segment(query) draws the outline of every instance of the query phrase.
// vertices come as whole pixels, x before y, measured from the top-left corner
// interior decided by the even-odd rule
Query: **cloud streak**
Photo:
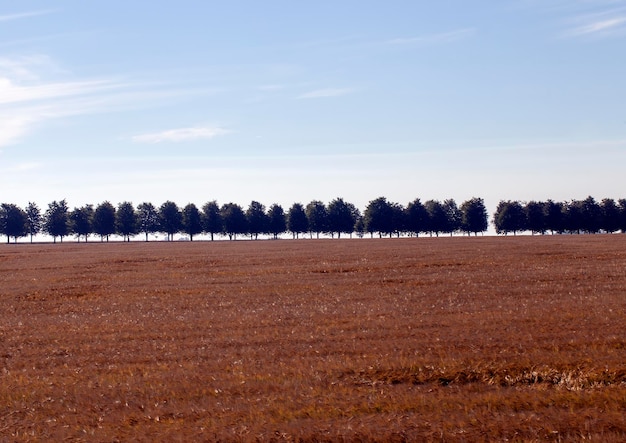
[[[354,91],[350,88],[327,88],[323,89],[319,89],[304,93],[295,98],[302,99],[312,99],[321,98],[336,97],[346,95],[351,93]]]
[[[614,17],[591,21],[589,22],[574,28],[566,32],[566,36],[574,37],[590,35],[605,35],[603,36],[613,35],[617,33],[626,31],[626,14]]]
[[[167,130],[160,132],[137,135],[132,137],[132,141],[136,143],[145,143],[149,144],[166,143],[177,143],[211,139],[223,135],[227,134],[231,131],[218,127],[191,127]]]
[[[37,16],[46,15],[55,11],[51,10],[39,10],[37,11],[33,11],[9,14],[0,15],[0,22],[5,22],[23,19]]]
[[[465,28],[447,32],[431,34],[413,37],[403,38],[395,38],[387,41],[387,43],[393,45],[423,45],[445,43],[457,41],[473,36],[476,32],[476,28]]]

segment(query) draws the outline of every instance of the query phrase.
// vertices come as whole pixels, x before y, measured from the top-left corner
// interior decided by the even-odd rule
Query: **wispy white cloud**
[[[36,11],[32,11],[17,13],[0,15],[0,22],[4,22],[22,19],[37,16],[46,15],[55,11],[51,10],[38,10]]]
[[[132,141],[139,143],[146,143],[153,144],[167,142],[171,142],[176,143],[211,139],[221,135],[228,134],[230,131],[220,127],[214,127],[207,126],[203,127],[194,127],[174,129],[164,131],[133,136]]]
[[[601,15],[596,14],[589,16],[583,16],[577,19],[577,21],[582,23],[566,31],[564,35],[569,37],[573,37],[591,35],[596,35],[609,36],[626,31],[626,14],[623,13],[613,16],[609,12]]]
[[[476,32],[476,28],[465,28],[447,32],[423,35],[419,36],[411,37],[395,38],[388,41],[387,43],[394,45],[410,45],[446,43],[464,39],[473,36]]]
[[[310,99],[321,98],[334,97],[346,95],[355,92],[350,88],[326,88],[324,89],[319,89],[307,92],[296,97],[299,99]]]

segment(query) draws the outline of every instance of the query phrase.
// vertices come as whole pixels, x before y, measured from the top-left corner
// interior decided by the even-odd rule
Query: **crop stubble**
[[[569,236],[209,242],[12,245],[0,246],[0,440],[14,441],[80,440],[89,441],[215,441],[291,440],[316,441],[432,440],[436,441],[545,440],[625,441],[626,437],[626,235]]]

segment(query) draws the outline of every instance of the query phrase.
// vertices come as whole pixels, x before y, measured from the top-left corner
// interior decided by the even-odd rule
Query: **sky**
[[[247,206],[251,200],[284,206],[340,197],[362,209],[379,195],[404,205],[413,200],[483,198],[491,214],[500,200],[552,200],[626,198],[626,0],[386,0],[319,0],[311,3],[282,0],[188,0],[166,1],[0,0],[0,201],[24,206],[33,200],[44,210],[51,201],[66,199],[70,208],[103,202],[194,203],[199,206],[210,200]]]

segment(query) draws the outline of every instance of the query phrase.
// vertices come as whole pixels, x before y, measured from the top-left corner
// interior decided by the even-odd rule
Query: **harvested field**
[[[0,441],[487,441],[578,441],[619,442],[626,440],[626,235],[574,236],[207,242],[24,245],[0,245]]]

